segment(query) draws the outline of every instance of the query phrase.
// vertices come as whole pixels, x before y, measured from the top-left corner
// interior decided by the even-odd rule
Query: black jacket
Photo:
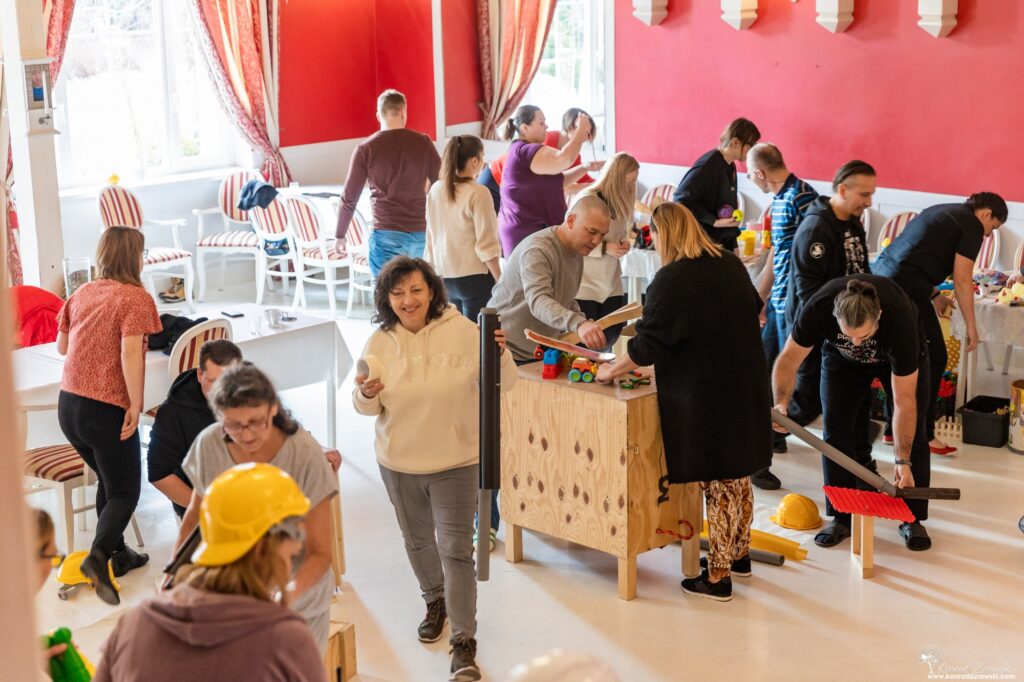
[[[174,474],[191,487],[191,483],[182,468],[182,463],[197,435],[203,430],[215,422],[215,418],[201,389],[197,376],[197,370],[193,369],[182,373],[173,383],[166,400],[159,407],[151,433],[147,459],[148,479],[151,483]],[[175,511],[181,516],[185,510],[175,504]]]
[[[719,257],[709,256],[672,262],[659,270],[648,289],[642,318],[636,325],[637,335],[628,342],[629,358],[641,365],[655,365],[658,403],[669,483],[679,483],[742,478],[771,465],[770,389],[758,318],[762,302],[739,258],[730,252]]]
[[[728,250],[736,250],[739,228],[715,228],[713,224],[719,217],[719,211],[724,207],[729,207],[729,215],[738,207],[737,182],[737,172],[734,164],[727,163],[718,149],[714,149],[701,156],[683,177],[673,194],[672,199],[688,208],[711,238]]]
[[[865,231],[859,217],[853,217],[844,221],[837,217],[829,202],[830,197],[820,195],[809,207],[796,232],[791,250],[791,277],[787,297],[786,316],[790,323],[794,322],[799,312],[799,307],[808,301],[823,285],[832,280],[849,274],[870,273]]]

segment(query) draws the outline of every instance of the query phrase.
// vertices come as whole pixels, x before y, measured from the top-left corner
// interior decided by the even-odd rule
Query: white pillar
[[[757,8],[758,4],[757,0],[721,0],[722,20],[738,30],[743,30],[748,29],[757,20]]]
[[[668,13],[668,0],[632,0],[633,8],[633,16],[649,26],[660,24],[666,17]]]
[[[0,30],[2,37],[6,89],[17,202],[22,263],[25,283],[56,291],[63,285],[62,261],[64,253],[52,119],[40,125],[40,110],[29,112],[24,65],[25,61],[46,59],[46,33],[43,22],[42,5],[38,0],[6,0],[0,3]]]
[[[447,136],[446,101],[443,43],[444,39],[443,31],[442,0],[432,0],[432,46],[433,68],[435,100],[434,104],[435,112],[435,140],[440,143],[444,142]]]
[[[833,33],[842,33],[853,23],[854,0],[816,0],[817,19],[816,20],[819,25]]]
[[[919,0],[919,11],[920,18],[918,25],[934,37],[939,38],[948,36],[957,25],[958,0]]]

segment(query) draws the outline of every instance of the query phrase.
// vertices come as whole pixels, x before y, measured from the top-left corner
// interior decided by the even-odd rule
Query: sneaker
[[[773,431],[773,437],[772,450],[774,454],[782,454],[788,451],[786,436],[783,434]]]
[[[731,571],[731,576],[744,577],[750,577],[752,573],[751,559],[749,553],[748,554],[732,562]],[[708,571],[708,564],[706,556],[700,559],[700,568],[704,571]]]
[[[681,583],[682,590],[686,593],[722,602],[730,601],[732,598],[732,584],[730,578],[725,578],[715,583],[710,582],[708,573],[705,569],[698,577],[684,579]]]
[[[449,680],[455,682],[465,682],[481,680],[481,673],[475,662],[475,657],[477,646],[475,639],[470,638],[453,641],[451,649],[451,663]]]
[[[489,551],[492,552],[495,550],[496,544],[496,530],[490,528],[489,537]],[[476,531],[473,536],[473,551],[475,552],[478,542],[478,534]]]
[[[446,620],[446,611],[445,602],[442,597],[427,605],[427,612],[423,620],[418,627],[418,637],[421,642],[430,643],[438,641],[442,636]]]
[[[145,566],[149,560],[149,555],[145,553],[139,553],[125,545],[124,549],[116,551],[111,558],[111,562],[115,577],[121,577],[130,571]]]
[[[82,561],[81,568],[82,573],[90,580],[99,598],[107,604],[116,606],[120,604],[120,598],[118,592],[111,579],[107,561],[103,560],[102,556],[94,550]]]
[[[781,486],[781,482],[779,478],[772,474],[769,468],[765,468],[751,475],[751,481],[754,486],[764,490],[778,490]]]

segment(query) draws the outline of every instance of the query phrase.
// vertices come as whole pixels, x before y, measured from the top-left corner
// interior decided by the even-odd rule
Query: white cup
[[[356,375],[365,376],[367,381],[380,379],[382,374],[382,365],[378,358],[372,355],[368,355],[357,360]]]

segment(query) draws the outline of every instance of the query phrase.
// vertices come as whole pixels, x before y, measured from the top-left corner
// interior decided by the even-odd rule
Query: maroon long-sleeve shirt
[[[360,143],[353,153],[344,189],[335,237],[342,239],[347,231],[364,185],[367,181],[371,190],[371,204],[375,229],[423,232],[426,227],[425,209],[426,189],[439,178],[440,158],[433,142],[423,133],[403,128],[379,131]]]

